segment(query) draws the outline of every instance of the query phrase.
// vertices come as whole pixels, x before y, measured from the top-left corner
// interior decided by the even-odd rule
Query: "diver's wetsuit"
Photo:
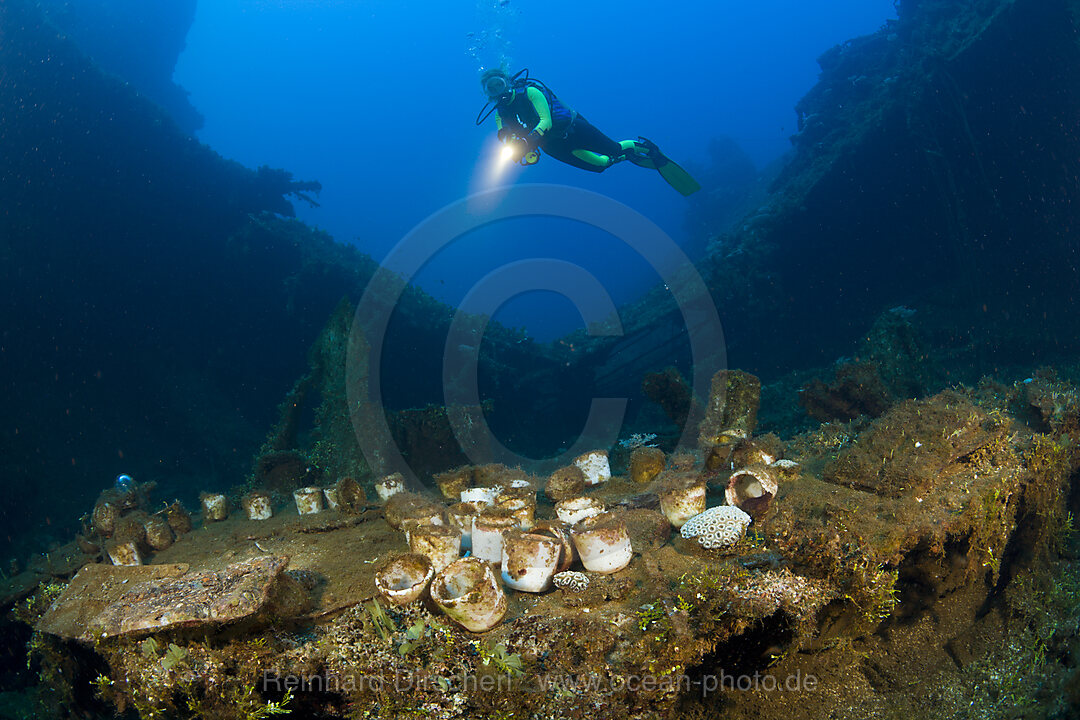
[[[527,81],[515,87],[511,99],[497,106],[496,121],[500,130],[505,129],[532,142],[553,158],[581,169],[600,172],[627,157],[627,151],[635,149],[638,144],[633,141],[616,142],[588,122],[583,116],[567,107],[548,89],[533,81]],[[638,158],[630,156],[639,165]]]
[[[702,187],[690,174],[663,154],[655,144],[643,137],[634,140],[614,141],[589,123],[585,118],[562,103],[545,84],[527,77],[527,71],[523,70],[510,79],[501,71],[488,72],[481,80],[490,101],[495,98],[499,139],[505,142],[516,138],[512,149],[518,151],[523,164],[533,164],[539,157],[533,150],[541,149],[554,158],[577,168],[594,172],[600,172],[625,159],[640,167],[655,169],[669,185],[685,196],[695,193]],[[491,114],[486,104],[477,120],[478,125]],[[525,72],[525,80],[514,80]],[[504,91],[512,82],[511,91]]]

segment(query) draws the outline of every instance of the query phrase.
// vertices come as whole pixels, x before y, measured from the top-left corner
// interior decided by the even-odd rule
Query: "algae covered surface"
[[[758,205],[736,219],[715,183],[690,200],[686,216],[708,223],[698,258],[614,313],[550,342],[437,299],[359,250],[295,219],[290,197],[311,204],[320,185],[265,166],[251,171],[199,142],[145,97],[150,90],[105,71],[75,43],[84,2],[0,1],[0,247],[8,306],[0,345],[7,409],[0,458],[11,499],[0,515],[12,557],[0,567],[0,718],[405,718],[854,720],[868,717],[1063,720],[1080,716],[1080,342],[1075,241],[1080,109],[1080,3],[1073,0],[903,0],[882,29],[823,52],[818,82],[797,105],[790,154],[734,194]],[[546,565],[466,546],[435,548],[482,526],[501,543],[522,535],[549,554]],[[386,277],[398,293],[383,336],[366,333],[358,318]],[[585,431],[592,405],[625,409],[609,438]],[[503,601],[471,632],[452,608],[487,598]],[[159,31],[176,54],[196,4],[183,0],[184,22]],[[705,545],[683,525],[691,517],[725,524]],[[450,570],[464,554],[490,586],[471,585]],[[512,589],[529,572],[548,573],[538,593]],[[185,99],[160,66],[157,90]],[[367,198],[355,213],[378,223]],[[412,572],[387,579],[397,561]],[[590,212],[605,203],[583,191]],[[597,520],[562,516],[604,510]],[[714,314],[724,333],[704,332]],[[499,251],[522,239],[507,231]]]
[[[612,574],[584,573],[588,583],[533,593],[505,590],[509,609],[500,622],[482,634],[464,631],[426,597],[400,608],[379,595],[371,578],[382,561],[410,551],[400,526],[413,511],[443,507],[433,489],[357,515],[332,510],[301,517],[281,503],[271,521],[251,521],[239,515],[198,526],[141,568],[89,565],[39,607],[32,594],[24,603],[27,621],[36,622],[32,659],[72,706],[109,707],[147,717],[259,717],[285,708],[302,717],[677,717],[899,717],[933,708],[945,717],[996,717],[1008,707],[1068,708],[1068,658],[1080,612],[1080,588],[1070,571],[1077,540],[1066,490],[1080,462],[1073,440],[1080,405],[1045,408],[1029,382],[1006,386],[988,383],[898,404],[875,420],[829,424],[781,443],[783,475],[776,496],[734,547],[710,551],[672,531],[649,488],[621,474],[585,493],[604,502],[628,527],[635,555],[628,566]],[[664,470],[712,482],[709,505],[718,503],[717,469],[707,469],[704,452],[667,457]],[[489,484],[527,479],[535,492],[545,479],[503,466],[463,468],[456,474]],[[1067,383],[1038,380],[1064,399],[1076,391]],[[554,507],[541,499],[536,518],[554,518]]]

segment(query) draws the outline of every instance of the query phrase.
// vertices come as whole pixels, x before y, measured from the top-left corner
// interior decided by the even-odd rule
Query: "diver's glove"
[[[513,136],[510,130],[506,128],[499,128],[497,132],[497,139],[504,142],[509,138]]]
[[[542,137],[537,131],[531,131],[523,140],[525,144],[526,152],[530,152],[536,150],[539,146]]]

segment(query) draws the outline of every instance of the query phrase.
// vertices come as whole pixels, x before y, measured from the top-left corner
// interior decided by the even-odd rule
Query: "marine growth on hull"
[[[1080,430],[1080,401],[1074,388],[1047,375],[1010,386],[988,383],[894,404],[875,419],[829,422],[786,441],[755,433],[761,383],[747,372],[723,371],[714,377],[695,451],[668,455],[651,434],[637,434],[541,475],[497,464],[457,466],[412,487],[401,475],[332,478],[316,474],[302,455],[264,454],[243,491],[204,494],[195,512],[156,497],[154,486],[128,481],[101,493],[76,541],[55,559],[57,580],[28,585],[16,613],[34,628],[30,656],[62,706],[143,717],[260,717],[292,711],[297,717],[675,717],[691,710],[757,717],[820,717],[842,697],[853,717],[877,715],[916,696],[895,679],[916,676],[960,704],[1037,700],[1019,680],[1048,670],[1047,654],[1063,651],[1056,623],[1077,620],[1080,584],[1042,585],[1040,572],[1008,581],[1028,569],[1065,563],[1077,544],[1066,489],[1079,463],[1073,439]],[[989,664],[1007,612],[1027,619],[1002,667]]]
[[[116,3],[0,0],[0,233],[6,319],[0,341],[6,424],[0,446],[8,502],[0,510],[12,559],[0,565],[0,718],[368,718],[865,720],[1063,720],[1080,717],[1080,325],[1076,230],[1080,225],[1079,0],[898,0],[895,22],[824,52],[819,80],[798,104],[790,157],[728,189],[711,182],[686,207],[703,255],[607,319],[550,343],[441,303],[414,285],[399,290],[381,347],[381,405],[355,392],[370,376],[368,340],[352,331],[356,306],[384,274],[375,259],[295,219],[290,197],[308,201],[320,184],[271,168],[247,169],[191,137],[196,117],[179,127],[137,85],[98,67],[75,43],[84,9]],[[550,460],[574,434],[591,398],[628,398],[622,434]],[[140,47],[178,53],[187,27],[170,21],[163,36],[137,22]],[[653,31],[634,19],[612,23],[612,38],[637,53]],[[721,317],[724,333],[698,347],[702,299]],[[492,463],[495,437],[534,460],[521,467]],[[126,3],[132,18],[196,2]],[[354,209],[373,229],[381,223],[366,197]],[[452,329],[475,333],[476,342],[447,345]],[[161,65],[163,88],[188,102]],[[420,208],[422,197],[378,188]],[[679,286],[699,275],[704,293]]]

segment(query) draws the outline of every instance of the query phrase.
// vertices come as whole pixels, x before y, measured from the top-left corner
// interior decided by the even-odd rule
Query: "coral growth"
[[[996,690],[966,693],[970,701],[989,708],[1006,696],[1027,704],[1031,697],[1007,678],[987,674],[991,649],[994,627],[979,628],[978,608],[1003,602],[1031,623],[1010,637],[1017,657],[1036,659],[1041,674],[1051,661],[1033,651],[1038,642],[1060,654],[1063,641],[1047,629],[1068,617],[1074,591],[1037,571],[1076,549],[1067,491],[1080,463],[1067,411],[1047,415],[1062,431],[1051,428],[1025,382],[1011,386],[991,383],[898,404],[872,423],[824,426],[783,443],[767,437],[745,439],[731,446],[728,459],[756,460],[746,468],[782,476],[771,501],[754,520],[732,505],[715,507],[690,519],[673,542],[657,495],[618,475],[570,502],[603,513],[573,528],[576,560],[550,504],[536,504],[536,529],[523,535],[507,502],[535,497],[537,483],[522,471],[496,465],[466,466],[455,471],[474,490],[491,490],[491,505],[479,515],[475,529],[498,539],[499,552],[488,557],[515,581],[542,569],[540,582],[520,592],[498,581],[474,544],[474,557],[450,564],[438,577],[422,555],[416,572],[392,570],[408,547],[399,528],[419,537],[424,527],[454,527],[451,517],[482,512],[471,504],[452,512],[428,495],[398,492],[382,507],[383,518],[296,526],[292,560],[330,575],[285,572],[261,578],[227,605],[247,614],[238,625],[201,619],[194,637],[182,627],[188,621],[98,640],[90,652],[103,664],[96,687],[103,702],[147,716],[200,712],[231,719],[279,706],[286,690],[275,678],[306,677],[312,682],[292,688],[287,708],[306,715],[342,717],[367,711],[382,717],[405,717],[420,712],[447,720],[502,712],[571,718],[585,705],[593,717],[670,716],[682,705],[697,706],[687,684],[711,676],[720,665],[749,673],[796,669],[833,678],[832,667],[861,663],[858,647],[878,647],[879,663],[941,645],[938,629],[947,623],[955,677],[980,678]],[[84,626],[64,597],[84,597],[96,586],[119,588],[104,607],[125,608],[122,617],[144,617],[129,611],[158,596],[144,588],[174,588],[184,597],[221,587],[221,575],[161,564],[132,569],[96,566],[40,620],[37,656],[61,686],[70,671],[56,649],[71,641],[71,629]],[[702,454],[671,457],[653,490],[701,485],[710,474]],[[165,553],[192,552],[204,542],[211,555],[245,518],[232,518],[191,533]],[[929,635],[876,632],[900,622],[917,625],[932,616],[941,618]],[[126,595],[119,573],[172,573]],[[262,542],[285,543],[285,524],[310,521],[274,516]],[[433,576],[436,597],[453,619],[432,614],[422,595]],[[655,684],[630,691],[622,684],[627,676],[654,677]],[[583,665],[594,670],[595,685],[579,686],[572,681]],[[866,700],[866,689],[840,685],[846,701]],[[479,676],[498,683],[487,690],[468,684]],[[1068,398],[1072,387],[1056,379],[1053,392]],[[1009,409],[1028,414],[1035,431],[1016,420]],[[884,698],[903,690],[879,690],[869,697]],[[750,481],[735,490],[755,498]],[[380,592],[390,606],[367,599]],[[249,603],[265,594],[263,610]]]
[[[741,540],[751,520],[750,516],[736,507],[724,505],[712,508],[693,517],[682,526],[680,533],[683,538],[696,539],[705,549],[721,549],[731,547]]]

